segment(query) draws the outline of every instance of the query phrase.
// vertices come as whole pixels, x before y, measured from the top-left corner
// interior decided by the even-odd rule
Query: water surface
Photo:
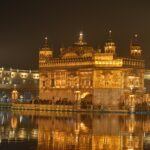
[[[150,116],[145,115],[112,114],[78,113],[53,112],[27,111],[0,111],[0,150],[63,150],[142,150],[146,150],[150,149]]]

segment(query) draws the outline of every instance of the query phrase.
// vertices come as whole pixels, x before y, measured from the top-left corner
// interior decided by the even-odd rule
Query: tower
[[[40,49],[39,54],[39,66],[41,62],[42,63],[45,63],[48,58],[52,58],[53,57],[53,53],[52,49],[49,48],[48,42],[48,38],[46,36],[44,39],[44,43],[43,48]]]
[[[115,55],[116,53],[116,46],[114,41],[113,43],[112,36],[112,32],[113,31],[109,30],[109,34],[108,39],[105,43],[104,50],[105,53],[111,53]]]
[[[130,45],[130,49],[131,57],[136,58],[141,58],[141,56],[142,52],[141,47],[138,40],[138,36],[136,33],[133,38],[134,39],[131,39]]]

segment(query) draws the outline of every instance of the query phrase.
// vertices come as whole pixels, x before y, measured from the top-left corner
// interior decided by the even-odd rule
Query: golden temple
[[[39,99],[44,100],[52,101],[54,104],[56,101],[63,100],[78,104],[85,103],[90,105],[94,107],[106,108],[117,109],[128,107],[137,104],[143,103],[145,91],[144,82],[145,63],[142,57],[142,51],[141,47],[139,43],[137,33],[131,41],[129,49],[130,50],[130,54],[129,58],[121,57],[117,54],[116,48],[116,44],[113,40],[111,31],[109,31],[109,36],[105,43],[103,50],[95,49],[91,46],[86,43],[82,32],[79,33],[79,40],[67,48],[60,48],[60,54],[57,58],[53,56],[53,51],[48,45],[48,40],[46,36],[45,43],[42,49],[40,49],[39,54]]]

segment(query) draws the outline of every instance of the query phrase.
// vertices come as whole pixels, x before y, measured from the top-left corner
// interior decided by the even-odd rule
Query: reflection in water
[[[113,114],[96,114],[72,113],[50,112],[19,111],[21,112],[15,111],[17,112],[0,112],[0,147],[5,142],[15,141],[17,143],[21,141],[28,141],[37,140],[37,146],[33,150],[143,150],[145,146],[145,148],[150,149],[149,142],[150,144],[150,133],[149,135],[150,127],[150,116],[146,115],[141,115]]]

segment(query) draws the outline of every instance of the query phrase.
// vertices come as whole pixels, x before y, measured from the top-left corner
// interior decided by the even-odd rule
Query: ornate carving
[[[95,81],[95,86],[99,88],[120,88],[122,86],[122,82],[121,71],[98,71],[96,72]]]

